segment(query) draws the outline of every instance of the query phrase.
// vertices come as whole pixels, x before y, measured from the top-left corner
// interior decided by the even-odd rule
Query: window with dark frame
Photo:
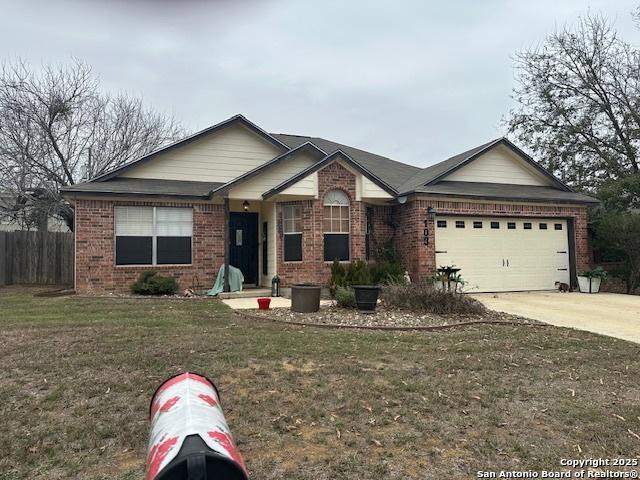
[[[512,229],[516,229],[516,223],[514,222],[508,222],[507,225],[507,229],[512,230]]]
[[[547,223],[540,223],[539,225],[539,229],[542,230],[547,230]]]
[[[437,227],[440,228],[446,228],[447,226],[447,221],[445,220],[437,220]]]
[[[285,262],[302,261],[302,207],[299,205],[285,205],[282,207],[283,225],[283,257]]]
[[[500,223],[496,221],[492,221],[490,225],[491,229],[499,229],[500,227]]]
[[[325,195],[323,212],[324,254],[324,261],[348,261],[350,257],[350,200],[346,193],[340,190],[332,190]]]
[[[116,206],[114,210],[115,240],[115,265],[155,265],[178,264],[192,264],[192,246],[193,212],[191,208],[173,207]]]
[[[465,228],[465,221],[456,221],[455,224],[456,228]]]
[[[526,222],[523,224],[523,228],[526,230],[531,230],[532,228],[532,224],[530,222]]]
[[[555,223],[554,225],[554,229],[557,230],[561,230],[563,229],[563,225],[560,223]]]
[[[481,221],[474,221],[473,224],[473,228],[475,229],[479,229],[483,228],[483,222]]]

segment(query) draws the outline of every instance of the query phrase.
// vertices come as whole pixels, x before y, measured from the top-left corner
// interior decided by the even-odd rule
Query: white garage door
[[[464,290],[468,292],[518,291],[531,290],[552,290],[556,281],[570,283],[567,225],[566,220],[556,219],[501,218],[479,217],[437,216],[436,221],[435,234],[436,266],[454,265],[461,268],[460,274],[468,283]]]

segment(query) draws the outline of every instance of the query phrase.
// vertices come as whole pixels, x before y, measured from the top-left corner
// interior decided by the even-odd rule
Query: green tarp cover
[[[235,292],[242,291],[242,286],[244,281],[244,277],[240,269],[239,269],[230,265],[229,270],[229,284],[231,292]],[[223,292],[224,286],[224,265],[222,265],[217,276],[216,280],[212,289],[207,292],[207,295],[212,296],[218,295],[219,293]]]

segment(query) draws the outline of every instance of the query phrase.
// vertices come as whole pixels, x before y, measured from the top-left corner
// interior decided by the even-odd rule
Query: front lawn
[[[295,327],[241,319],[213,300],[134,300],[99,298],[34,298],[31,291],[11,287],[0,289],[0,479],[144,479],[148,402],[157,385],[168,376],[187,369],[206,374],[218,384],[227,418],[253,479],[473,479],[477,470],[559,469],[560,458],[640,456],[640,346],[620,340],[554,327],[514,326],[480,326],[430,333],[354,332]]]

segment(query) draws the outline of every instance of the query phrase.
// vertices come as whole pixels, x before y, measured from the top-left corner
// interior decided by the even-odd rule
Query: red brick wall
[[[130,202],[106,200],[77,200],[76,208],[76,289],[80,294],[109,292],[127,293],[130,285],[143,270],[152,268],[177,278],[182,288],[192,287],[205,288],[212,286],[218,270],[223,262],[224,249],[223,245],[224,217],[223,206],[204,203]],[[433,274],[435,267],[434,225],[426,212],[430,205],[439,214],[453,214],[495,216],[544,217],[573,218],[575,223],[576,265],[578,270],[588,268],[590,261],[588,247],[586,207],[551,206],[505,203],[483,203],[437,200],[413,200],[403,205],[387,206],[373,206],[373,244],[380,244],[388,239],[392,239],[403,263],[414,280]],[[113,219],[115,205],[178,206],[191,206],[194,210],[192,265],[179,266],[115,266]],[[335,163],[319,171],[319,199],[296,202],[302,206],[303,240],[303,262],[284,262],[282,248],[282,202],[277,205],[277,265],[283,286],[304,282],[326,284],[330,276],[330,263],[323,260],[323,198],[328,191],[337,188],[343,190],[351,200],[351,260],[365,259],[366,205],[356,199],[355,176],[339,164]],[[423,232],[426,219],[430,242],[425,246]]]
[[[451,214],[474,215],[501,217],[544,217],[573,218],[575,227],[576,267],[578,271],[588,268],[590,263],[588,244],[587,219],[587,207],[501,203],[478,203],[461,201],[433,200],[413,200],[404,205],[397,205],[394,209],[394,216],[397,220],[398,226],[395,237],[395,243],[403,263],[413,279],[419,279],[430,275],[436,270],[435,257],[434,224],[433,220],[428,218],[427,208],[431,206],[437,214]],[[425,219],[429,235],[428,245],[424,245],[424,237]]]
[[[295,202],[277,203],[277,222],[278,226],[277,251],[278,274],[283,286],[307,282],[326,284],[330,277],[330,270],[331,262],[324,262],[323,229],[323,205],[324,197],[329,190],[339,189],[345,192],[350,198],[350,250],[351,260],[365,259],[365,231],[366,213],[364,204],[356,199],[356,176],[338,163],[334,162],[318,172],[318,199]],[[284,262],[282,244],[282,205],[299,203],[302,207],[303,239],[303,257],[301,262]]]
[[[181,288],[208,288],[212,286],[224,257],[223,237],[224,227],[224,214],[222,205],[160,202],[126,202],[107,200],[78,200],[75,209],[76,233],[76,292],[83,294],[112,292],[117,293],[128,293],[130,285],[143,270],[154,269],[165,275],[170,275],[177,278]],[[192,265],[128,266],[115,266],[114,225],[114,209],[116,205],[167,206],[193,207]]]

